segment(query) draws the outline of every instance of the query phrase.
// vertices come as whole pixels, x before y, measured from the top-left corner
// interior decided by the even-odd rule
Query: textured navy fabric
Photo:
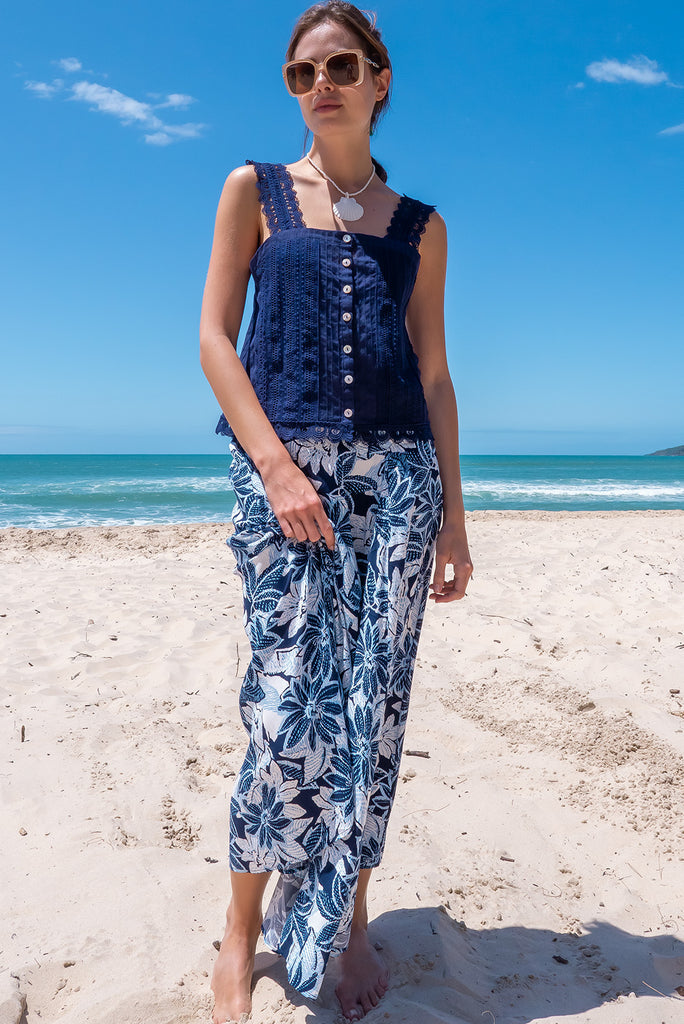
[[[253,312],[240,356],[263,409],[281,439],[328,437],[334,440],[364,438],[400,437],[433,439],[416,356],[406,330],[405,315],[420,263],[419,242],[433,207],[402,195],[384,236],[305,227],[291,176],[285,165],[248,162],[255,165],[260,198],[270,233],[249,262],[255,288]],[[231,436],[232,430],[222,414],[215,432]]]

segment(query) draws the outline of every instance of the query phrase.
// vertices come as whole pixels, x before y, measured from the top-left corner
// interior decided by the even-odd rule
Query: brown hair
[[[354,5],[343,0],[328,0],[316,4],[304,11],[295,24],[286,53],[286,60],[291,60],[301,38],[312,28],[327,21],[335,22],[352,31],[360,40],[361,47],[368,58],[378,64],[380,69],[387,68],[392,72],[392,66],[388,51],[382,40],[380,31],[376,26],[376,14],[371,14],[372,21]],[[370,134],[372,135],[379,120],[389,105],[392,82],[390,78],[390,86],[385,96],[376,102],[370,121]],[[381,180],[386,181],[387,175],[381,165],[373,158],[373,162]],[[376,73],[374,69],[370,67],[371,73]]]

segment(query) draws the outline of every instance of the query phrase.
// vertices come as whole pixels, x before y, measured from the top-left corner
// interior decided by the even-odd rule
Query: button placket
[[[343,416],[350,422],[354,415],[354,361],[353,357],[354,325],[353,276],[353,240],[351,235],[345,233],[342,237],[342,254],[340,273],[340,283],[341,287],[340,302],[341,315],[340,330],[341,354],[340,360],[341,380],[341,397]]]

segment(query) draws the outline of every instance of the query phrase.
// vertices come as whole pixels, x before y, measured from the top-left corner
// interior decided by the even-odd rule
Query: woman
[[[388,972],[367,936],[366,893],[372,868],[380,861],[397,778],[415,656],[429,585],[436,604],[463,597],[472,569],[466,537],[458,458],[456,402],[446,362],[443,315],[446,244],[445,224],[432,207],[393,192],[370,152],[370,136],[389,99],[392,66],[379,32],[355,6],[333,0],[306,10],[295,26],[282,73],[314,138],[307,156],[289,165],[249,163],[230,172],[221,195],[202,311],[200,360],[223,411],[217,431],[231,436],[234,532],[229,539],[242,580],[252,657],[240,694],[240,711],[251,740],[231,801],[231,904],[212,982],[215,1024],[248,1013],[255,946],[261,929],[268,944],[285,957],[290,981],[300,992],[315,998],[330,954],[340,954],[337,994],[346,1018],[358,1021],[377,1003],[388,987]],[[254,312],[240,359],[236,347],[250,271],[255,279]],[[273,869],[281,873],[264,919],[261,897]]]

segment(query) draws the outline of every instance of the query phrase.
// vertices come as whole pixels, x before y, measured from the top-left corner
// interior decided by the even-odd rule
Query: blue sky
[[[394,189],[436,204],[448,224],[450,247],[446,313],[449,359],[460,408],[464,453],[636,454],[684,442],[684,48],[684,4],[679,0],[557,0],[460,0],[422,4],[394,0],[375,7],[395,68],[393,104],[373,144]],[[291,27],[304,5],[288,2],[103,2],[96,4],[26,0],[5,8],[0,46],[5,151],[0,167],[3,245],[0,249],[0,452],[220,452],[227,443],[212,434],[219,410],[198,364],[198,319],[218,197],[227,171],[247,158],[288,162],[300,157],[303,134],[297,106],[282,86],[280,67]]]

